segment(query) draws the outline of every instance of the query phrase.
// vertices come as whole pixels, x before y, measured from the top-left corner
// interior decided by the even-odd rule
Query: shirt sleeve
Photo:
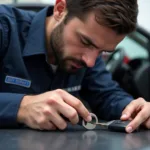
[[[0,64],[3,58],[7,52],[7,49],[9,41],[9,31],[8,27],[5,22],[6,21],[2,21],[0,17]]]
[[[14,127],[18,127],[20,126],[17,122],[17,116],[18,110],[20,106],[20,104],[24,96],[24,94],[7,93],[0,93],[0,128]],[[1,63],[4,56],[5,55],[8,44],[8,30],[4,23],[1,22],[1,19],[0,22],[0,65],[1,67]]]
[[[124,91],[119,86],[116,82],[112,80],[111,74],[105,69],[105,65],[101,57],[99,57],[96,62],[96,63],[95,67],[87,69],[82,85],[81,96],[82,99],[88,102],[92,110],[99,118],[107,120],[119,119],[121,115],[123,110],[133,99],[133,97],[128,94]]]
[[[3,42],[2,44],[3,40],[3,35],[2,30],[3,32],[1,22],[0,24],[0,60],[2,56],[2,52],[3,46],[2,48]]]
[[[22,100],[25,95],[25,94],[8,93],[0,93],[0,128],[7,128],[7,127],[9,128],[18,127],[20,126],[17,121],[17,115],[20,105],[20,104]]]

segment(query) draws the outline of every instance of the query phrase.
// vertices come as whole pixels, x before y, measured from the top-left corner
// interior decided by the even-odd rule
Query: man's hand
[[[127,106],[122,113],[121,120],[130,120],[128,119],[132,120],[128,126],[127,125],[126,130],[129,134],[130,133],[136,129],[142,124],[143,125],[147,128],[150,129],[150,102],[146,102],[143,98],[139,98],[135,100],[134,100],[128,105]]]
[[[54,130],[58,128],[62,130],[66,128],[67,124],[65,120],[60,116],[62,115],[69,119],[72,124],[77,124],[79,120],[79,118],[78,114],[86,121],[91,121],[91,117],[89,112],[85,107],[80,100],[74,97],[68,93],[62,90],[58,89],[58,90],[47,92],[46,93],[34,96],[25,96],[22,101],[18,112],[18,118],[17,118],[19,123],[23,123],[30,127],[34,129],[47,130]]]

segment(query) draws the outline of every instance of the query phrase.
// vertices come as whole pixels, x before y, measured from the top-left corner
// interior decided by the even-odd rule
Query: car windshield
[[[130,59],[141,58],[146,58],[147,60],[148,56],[148,52],[147,48],[148,48],[147,46],[149,41],[148,38],[147,39],[144,35],[137,31],[136,31],[132,33],[123,40],[123,41],[116,47],[124,49],[126,53]]]

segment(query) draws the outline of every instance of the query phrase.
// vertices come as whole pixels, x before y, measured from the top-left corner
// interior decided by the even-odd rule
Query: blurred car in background
[[[136,31],[127,36],[117,47],[115,51],[115,52],[110,55],[104,56],[106,63],[106,69],[112,73],[112,75],[113,79],[117,81],[124,90],[131,94],[134,98],[143,97],[148,101],[150,101],[150,36],[149,32],[138,26]]]
[[[150,12],[150,0],[139,0],[138,3],[139,3],[139,7],[138,22],[136,31],[130,34],[117,46],[116,50],[113,54],[109,55],[105,54],[103,56],[106,62],[106,66],[107,70],[111,72],[112,74],[113,79],[117,81],[120,85],[123,88],[135,98],[139,97],[143,97],[148,101],[150,101],[150,17],[148,16]]]
[[[22,4],[20,3],[25,4],[31,4],[31,3],[36,5],[37,4],[54,4],[55,2],[55,0],[0,0],[0,4]]]
[[[45,7],[49,5],[54,5],[56,0],[0,0],[0,4],[8,4],[13,5],[17,7],[22,9],[29,10],[38,11]]]
[[[138,0],[139,6],[139,12],[138,19],[137,30],[126,37],[117,47],[114,53],[110,54],[105,53],[102,55],[106,63],[106,68],[110,73],[111,71],[112,75],[113,79],[117,81],[123,89],[129,93],[135,98],[139,97],[143,97],[148,101],[150,101],[150,17],[148,16],[150,13],[150,0]],[[5,3],[14,5],[19,8],[23,9],[28,10],[38,11],[45,7],[49,5],[53,5],[55,4],[55,0],[0,0],[0,3],[4,4]]]

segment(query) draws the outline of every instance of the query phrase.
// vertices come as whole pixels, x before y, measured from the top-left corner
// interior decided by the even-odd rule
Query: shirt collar
[[[38,13],[37,14],[34,18],[31,24],[31,27],[30,27],[28,36],[26,44],[23,52],[23,56],[28,56],[40,54],[45,54],[46,56],[46,44],[45,23],[47,15],[48,14],[52,14],[53,7],[51,6],[49,7],[47,7]]]

